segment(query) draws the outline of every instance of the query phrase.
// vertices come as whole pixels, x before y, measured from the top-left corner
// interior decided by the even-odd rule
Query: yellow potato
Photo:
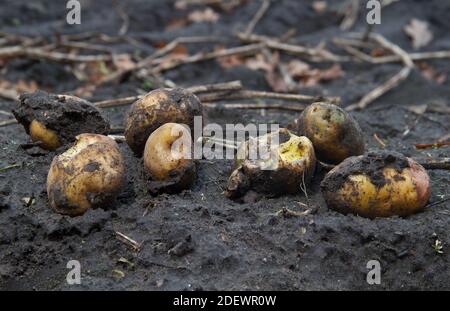
[[[278,131],[249,140],[240,145],[237,156],[236,168],[231,175],[228,181],[226,195],[231,198],[237,199],[243,196],[250,190],[270,196],[275,196],[287,193],[296,193],[300,191],[302,183],[308,184],[314,173],[316,162],[314,150],[311,142],[307,137],[301,136],[296,136],[286,129],[283,128]],[[263,146],[271,146],[271,148],[267,148],[266,158],[258,157],[256,151]],[[278,145],[273,139],[278,136]]]
[[[299,135],[303,135],[309,138],[312,142],[318,159],[324,162],[334,164],[338,164],[348,157],[363,154],[365,149],[364,138],[361,129],[356,121],[346,111],[335,105],[327,103],[318,102],[308,106],[294,123],[294,129]]]
[[[184,189],[190,188],[195,180],[196,174],[196,168],[194,160],[192,158],[192,141],[189,128],[179,124],[173,123],[166,123],[154,131],[147,140],[144,151],[143,157],[145,170],[150,177],[149,184],[150,191],[155,192],[178,192]]]
[[[49,130],[46,126],[37,120],[33,120],[31,123],[29,128],[30,136],[33,142],[41,142],[43,148],[50,150],[54,150],[61,146],[57,133],[53,130]]]
[[[395,152],[383,151],[385,152],[373,152],[360,156],[348,158],[328,173],[321,184],[322,191],[329,207],[345,214],[352,213],[371,218],[380,217],[387,217],[395,215],[403,216],[412,214],[424,208],[431,194],[429,179],[425,169],[413,160]]]
[[[50,168],[47,178],[47,192],[50,206],[55,209],[58,213],[75,216],[84,214],[88,208],[106,207],[111,204],[116,196],[120,192],[125,176],[124,161],[117,144],[114,140],[106,136],[95,134],[82,134],[77,136],[75,144],[65,152],[55,157],[52,162]]]
[[[76,136],[82,133],[87,133],[108,134],[110,129],[109,122],[103,118],[99,110],[89,102],[83,99],[74,96],[49,94],[42,91],[33,92],[20,95],[20,101],[13,111],[13,113],[17,120],[24,128],[34,142],[40,142],[40,146],[45,149],[54,150],[60,147],[73,143]]]
[[[188,91],[180,88],[174,89],[157,89],[150,92],[141,99],[135,102],[130,109],[126,122],[125,135],[127,143],[136,154],[140,156],[144,150],[146,141],[152,132],[165,123],[174,123],[187,124],[193,131],[194,121],[194,116],[202,116],[202,107],[197,97]]]

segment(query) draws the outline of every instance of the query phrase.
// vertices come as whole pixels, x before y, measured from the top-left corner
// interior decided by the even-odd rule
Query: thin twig
[[[309,197],[307,191],[307,189],[305,181],[305,172],[303,172],[302,176],[302,180],[300,185],[300,189],[301,189],[305,196],[307,206],[309,209],[310,204],[309,203]]]
[[[387,81],[376,88],[367,94],[357,103],[346,107],[346,110],[349,111],[357,109],[363,109],[378,98],[397,86],[404,80],[408,77],[411,71],[414,66],[414,64],[409,55],[401,48],[388,40],[380,34],[371,33],[369,36],[371,40],[376,42],[385,48],[391,50],[395,54],[402,58],[404,66],[397,74],[392,77]]]
[[[282,51],[287,53],[299,56],[307,56],[310,61],[319,62],[345,62],[351,59],[345,56],[336,55],[322,47],[316,48],[308,48],[303,46],[291,44],[284,43],[270,37],[252,34],[247,36],[242,33],[237,33],[236,36],[241,40],[246,42],[250,42],[263,43],[267,47],[271,49],[276,50]]]
[[[12,113],[6,111],[0,110],[0,114],[2,115],[9,116],[13,116]]]
[[[111,61],[113,56],[109,55],[76,55],[58,52],[52,51],[48,51],[42,48],[27,47],[19,46],[14,46],[12,47],[0,48],[0,57],[4,58],[19,57],[26,57],[36,59],[46,59],[57,62],[92,62]]]
[[[431,203],[425,206],[425,208],[430,208],[430,207],[438,205],[446,202],[450,200],[450,197],[447,197],[447,198],[440,200],[436,202]]]
[[[385,148],[386,146],[386,144],[380,139],[376,133],[373,134],[374,139],[378,142],[381,147],[381,148]]]
[[[256,25],[262,18],[269,8],[270,6],[271,1],[269,0],[263,0],[260,7],[252,19],[249,23],[245,31],[244,30],[244,35],[249,36],[253,31]]]
[[[340,99],[337,97],[331,97],[317,96],[297,94],[281,93],[261,91],[249,90],[240,90],[242,91],[231,92],[220,92],[208,94],[203,95],[199,97],[202,102],[213,102],[223,100],[247,99],[264,98],[278,99],[283,100],[303,102],[309,102],[324,101],[332,103],[339,103]]]
[[[352,28],[356,21],[358,17],[359,12],[360,0],[350,0],[350,3],[347,8],[345,14],[344,18],[342,21],[340,26],[341,30],[347,31],[348,30]]]
[[[13,164],[11,165],[10,165],[0,168],[0,172],[6,171],[7,170],[23,166],[20,164]]]
[[[115,231],[115,232],[117,239],[132,247],[135,251],[139,251],[141,249],[142,245],[136,241],[122,233],[117,231]]]
[[[306,211],[300,212],[294,211],[285,207],[283,207],[283,208],[272,215],[276,216],[280,216],[289,217],[295,216],[293,217],[302,217],[307,215],[311,213],[311,211],[310,209],[304,210]]]
[[[0,121],[0,127],[8,126],[9,125],[16,124],[18,123],[16,119],[8,119],[10,120]]]
[[[239,81],[233,81],[229,82],[213,84],[196,86],[194,86],[186,89],[199,95],[204,93],[218,91],[229,91],[238,90],[242,88],[242,83]],[[99,101],[94,103],[95,106],[99,108],[107,108],[128,105],[142,98],[142,94],[137,96],[132,96],[123,98],[108,100]]]
[[[450,146],[450,141],[445,141],[447,142],[438,142],[426,144],[415,144],[415,148],[418,149],[424,149],[435,148],[439,148],[445,146]]]
[[[10,100],[17,101],[19,96],[19,94],[16,90],[12,89],[8,89],[0,88],[0,97]]]
[[[426,169],[430,170],[437,169],[446,170],[450,170],[450,158],[413,158]]]
[[[153,69],[153,72],[158,73],[169,70],[173,69],[182,65],[200,62],[203,61],[235,55],[248,55],[253,54],[259,51],[264,47],[264,43],[259,43],[255,44],[252,44],[241,46],[220,50],[205,53],[201,53],[197,54],[181,59],[170,62],[164,62],[164,58],[155,59],[153,63],[158,65]]]
[[[221,91],[226,91],[239,90],[243,88],[242,82],[239,80],[235,80],[237,81],[233,81],[222,83],[211,84],[195,86],[187,88],[187,90],[193,93],[199,94],[203,93],[207,93]]]
[[[263,102],[259,103],[233,103],[223,104],[206,102],[202,105],[209,108],[213,108],[230,109],[232,110],[237,109],[264,109],[279,110],[296,111],[301,112],[305,109],[306,105],[299,104],[295,104],[289,105],[282,103],[267,103]]]
[[[129,27],[129,17],[124,10],[117,2],[117,0],[113,0],[113,5],[117,13],[122,20],[122,25],[118,32],[119,37],[120,36],[124,36],[127,32]]]
[[[363,48],[368,48],[368,44],[358,40],[338,38],[333,39],[333,43],[345,49],[350,55],[354,56],[359,59],[373,64],[382,64],[389,63],[402,62],[402,58],[398,55],[391,55],[378,57],[374,57],[362,51],[354,48],[356,47]],[[440,50],[442,51],[422,52],[408,53],[412,61],[418,61],[434,59],[445,59],[450,58],[450,51],[446,50]]]

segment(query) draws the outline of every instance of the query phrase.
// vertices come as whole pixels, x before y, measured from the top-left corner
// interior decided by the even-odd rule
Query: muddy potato
[[[352,213],[371,218],[380,217],[387,217],[395,215],[403,216],[412,214],[424,208],[430,196],[430,182],[427,172],[421,165],[399,153],[387,151],[371,152],[361,156],[350,157],[330,171],[325,177],[321,184],[322,192],[329,207],[342,213]]]
[[[233,199],[238,199],[245,196],[250,191],[270,196],[275,196],[287,193],[296,193],[300,191],[302,183],[308,184],[313,175],[315,169],[316,161],[313,145],[307,137],[301,136],[296,136],[286,129],[283,128],[278,131],[261,136],[255,139],[251,139],[240,145],[238,152],[236,163],[236,167],[229,178],[225,195]],[[257,157],[255,152],[259,147],[266,155],[266,157]],[[260,146],[273,146],[266,149]],[[278,144],[274,140],[278,135]]]
[[[309,138],[312,142],[316,153],[317,159],[324,162],[332,164],[338,164],[348,157],[363,154],[365,149],[363,134],[360,127],[351,115],[336,105],[318,102],[308,106],[294,123],[294,131]]]
[[[187,124],[193,131],[194,121],[194,116],[202,116],[202,107],[198,98],[190,92],[181,88],[173,89],[157,89],[150,92],[133,104],[128,114],[126,122],[125,135],[126,140],[131,149],[139,156],[142,155],[147,140],[151,133],[165,123],[174,123]]]
[[[41,147],[50,150],[54,150],[64,145],[74,142],[76,136],[82,133],[88,133],[107,134],[110,128],[109,123],[101,115],[97,108],[87,101],[74,96],[49,94],[41,91],[36,91],[38,92],[21,95],[19,105],[12,111],[18,121],[24,128],[34,142],[40,142]]]
[[[181,190],[190,188],[195,180],[196,174],[196,165],[192,157],[192,141],[189,127],[180,124],[172,123],[166,123],[155,130],[148,138],[145,147],[143,156],[144,164],[144,168],[149,177],[148,184],[150,191],[154,193],[165,192],[172,193],[181,191]]]
[[[47,178],[47,192],[50,206],[59,213],[72,216],[83,215],[88,208],[106,207],[112,203],[114,199],[121,189],[125,176],[124,162],[117,143],[112,139],[106,136],[95,134],[82,134],[77,136],[75,144],[65,152],[55,157],[52,162],[50,168]]]

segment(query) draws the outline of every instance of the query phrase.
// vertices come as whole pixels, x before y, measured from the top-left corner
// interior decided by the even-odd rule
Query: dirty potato
[[[154,193],[165,192],[172,193],[181,191],[181,190],[190,188],[195,180],[196,174],[196,166],[192,156],[192,142],[190,130],[187,126],[174,123],[166,123],[155,130],[148,138],[145,147],[143,156],[144,164],[144,169],[148,176],[148,184],[150,191]]]
[[[308,106],[294,123],[294,131],[309,138],[312,142],[316,153],[317,159],[324,162],[332,164],[338,164],[348,157],[363,154],[365,149],[364,138],[360,127],[353,117],[344,110],[333,104],[318,102]]]
[[[77,136],[75,144],[65,152],[55,157],[52,162],[50,168],[47,178],[47,192],[50,206],[59,213],[72,216],[83,215],[88,208],[106,207],[112,203],[116,195],[120,192],[125,176],[124,162],[117,143],[112,139],[106,136],[95,134],[82,134]]]
[[[34,142],[39,142],[42,148],[50,150],[54,150],[60,147],[74,142],[76,136],[82,133],[87,133],[108,134],[110,129],[109,122],[104,119],[97,108],[87,101],[74,96],[49,94],[42,91],[38,91],[34,93],[24,94],[20,96],[20,101],[17,107],[13,110],[13,114]]]
[[[315,169],[316,161],[314,150],[311,142],[307,137],[301,136],[296,136],[286,129],[283,128],[278,131],[250,139],[240,145],[237,156],[236,167],[229,178],[225,195],[233,199],[238,199],[245,196],[250,191],[270,196],[275,196],[287,193],[296,193],[300,191],[302,184],[308,184],[313,175]]]
[[[430,182],[426,170],[419,164],[413,160],[399,153],[388,151],[378,151],[348,158],[329,172],[321,183],[322,192],[329,207],[344,214],[351,213],[370,218],[391,216],[396,215],[403,216],[412,214],[424,208],[430,196]]]
[[[142,155],[147,140],[151,133],[165,123],[174,123],[187,124],[192,130],[194,125],[194,116],[202,116],[202,107],[198,98],[190,92],[181,88],[173,89],[157,89],[150,92],[133,104],[128,114],[126,122],[125,134],[126,140],[131,149],[139,156]]]

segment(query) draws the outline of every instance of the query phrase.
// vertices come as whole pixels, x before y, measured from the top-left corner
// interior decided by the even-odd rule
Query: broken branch
[[[384,83],[379,86],[371,91],[362,98],[358,103],[347,106],[345,110],[350,111],[357,109],[363,109],[366,107],[378,98],[397,86],[404,80],[408,77],[411,71],[414,66],[414,64],[409,55],[401,48],[388,40],[380,34],[370,33],[369,36],[370,39],[376,42],[386,49],[390,50],[401,58],[404,66],[400,71]]]

